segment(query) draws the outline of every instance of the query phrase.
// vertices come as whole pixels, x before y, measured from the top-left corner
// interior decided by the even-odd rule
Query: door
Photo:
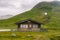
[[[32,24],[28,24],[29,29],[32,29]]]

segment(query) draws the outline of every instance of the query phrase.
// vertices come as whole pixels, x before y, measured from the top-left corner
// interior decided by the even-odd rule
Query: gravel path
[[[0,29],[0,32],[5,31],[11,31],[11,29]]]

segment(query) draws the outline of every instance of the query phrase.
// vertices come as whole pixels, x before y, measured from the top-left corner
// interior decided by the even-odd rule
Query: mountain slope
[[[59,25],[60,27],[60,20],[59,22],[60,18],[59,19],[60,15],[60,10],[59,12],[60,8],[60,2],[56,1],[52,1],[54,2],[42,2],[38,4],[29,11],[23,13],[15,16],[11,18],[4,20],[0,20],[0,28],[17,28],[17,25],[16,27],[15,22],[27,19],[31,19],[35,20],[44,24],[43,26],[46,28],[59,28],[60,30]],[[44,15],[45,12],[49,13],[47,14],[49,15]],[[58,11],[57,12],[57,10],[58,10]]]
[[[5,16],[0,16],[0,20],[8,19],[9,18],[13,16],[14,15],[3,15]]]
[[[60,30],[60,20],[59,22],[60,18],[60,1],[54,1],[52,2],[42,2],[36,5],[33,9],[40,10],[47,12],[48,12],[48,16],[50,16],[50,17],[48,24],[47,22],[45,26],[47,26],[49,28],[59,28]]]

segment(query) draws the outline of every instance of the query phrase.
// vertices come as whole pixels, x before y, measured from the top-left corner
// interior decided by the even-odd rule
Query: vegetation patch
[[[60,35],[60,32],[57,30],[50,30],[47,32],[0,32],[0,39],[2,40],[6,40],[4,39],[9,40],[59,40],[60,38],[60,36],[56,36],[56,35]],[[13,33],[15,35],[16,33],[16,36],[11,36]]]

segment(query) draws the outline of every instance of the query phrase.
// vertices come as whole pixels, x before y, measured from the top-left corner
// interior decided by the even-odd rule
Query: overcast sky
[[[42,1],[54,1],[52,0],[0,0],[0,16],[10,14],[15,15],[23,12],[29,10],[33,7],[38,3]]]

